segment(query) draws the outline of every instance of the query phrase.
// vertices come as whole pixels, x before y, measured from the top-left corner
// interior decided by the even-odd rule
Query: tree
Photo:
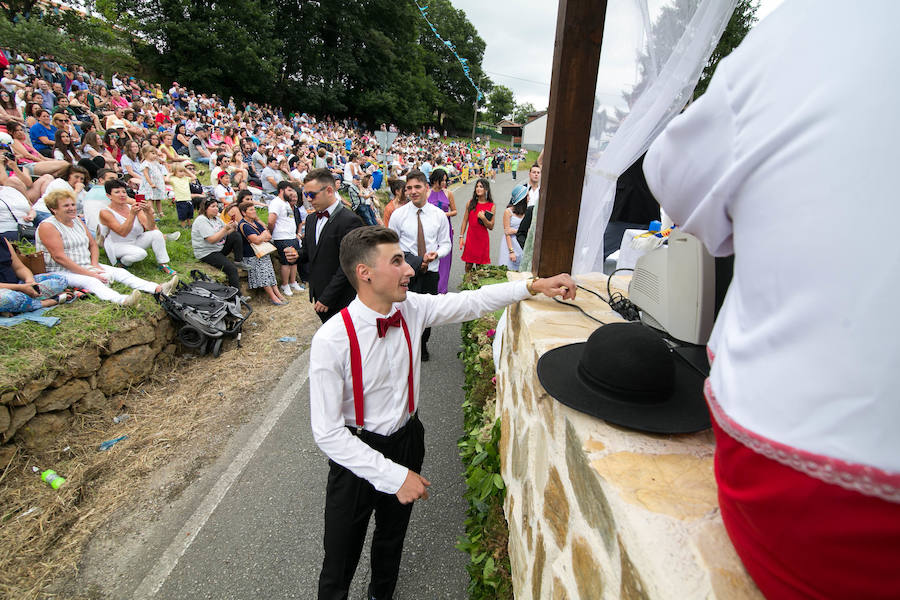
[[[516,104],[515,108],[512,114],[512,120],[520,125],[524,125],[527,120],[527,116],[537,111],[532,103],[528,102],[520,104]]]
[[[495,124],[511,114],[515,107],[514,96],[512,90],[505,86],[497,85],[493,89],[489,96],[487,108],[490,117]]]
[[[746,35],[758,20],[756,15],[759,5],[759,0],[738,0],[734,11],[727,25],[702,74],[694,91],[694,100],[705,92],[719,62],[723,58],[739,45]]]

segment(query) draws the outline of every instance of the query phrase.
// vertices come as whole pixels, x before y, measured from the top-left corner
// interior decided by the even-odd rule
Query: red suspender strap
[[[408,384],[408,408],[411,416],[415,411],[414,378],[412,347],[411,340],[407,325],[403,316],[400,312],[400,320],[408,348],[409,363]]]
[[[345,308],[339,312],[343,319],[349,340],[351,369],[351,374],[353,389],[355,412],[355,417],[358,431],[362,429],[364,424],[364,402],[362,368],[361,359],[360,348],[355,328],[347,308]]]

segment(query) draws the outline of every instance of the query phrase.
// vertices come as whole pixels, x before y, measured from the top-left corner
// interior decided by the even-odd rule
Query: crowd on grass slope
[[[490,149],[490,144],[456,142],[432,129],[396,137],[390,149],[392,164],[382,165],[376,159],[381,150],[373,132],[357,120],[324,118],[250,102],[241,103],[188,89],[174,81],[169,88],[115,72],[109,79],[79,65],[61,63],[52,56],[32,57],[5,47],[0,50],[0,140],[3,149],[0,193],[0,313],[25,312],[67,301],[86,292],[120,304],[134,304],[143,292],[164,291],[174,286],[177,275],[170,265],[166,245],[181,234],[176,230],[163,235],[158,226],[165,204],[175,204],[180,227],[189,228],[195,257],[224,271],[232,285],[239,287],[238,268],[249,269],[250,288],[263,288],[277,305],[303,286],[304,266],[296,263],[305,220],[312,208],[299,191],[306,175],[314,169],[328,169],[344,193],[344,201],[367,224],[381,223],[403,199],[402,185],[393,185],[392,204],[382,208],[374,191],[416,168],[427,175],[442,169],[448,177],[438,187],[464,172],[493,178],[505,160],[520,156],[504,148]],[[162,287],[134,276],[127,268],[148,258],[148,248],[171,280]],[[22,263],[13,244],[32,241],[44,257],[46,274],[32,274]],[[271,260],[255,260],[250,243],[274,242],[281,265],[281,286],[277,286]],[[108,286],[115,280],[136,290],[130,295],[119,294]],[[269,210],[265,223],[254,212],[263,206]],[[103,249],[110,264],[100,264],[99,249]],[[384,124],[379,128],[396,132],[395,126]],[[200,183],[208,170],[209,184]]]

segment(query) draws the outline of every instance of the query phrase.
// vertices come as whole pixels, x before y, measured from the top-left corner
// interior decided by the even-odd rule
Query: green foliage
[[[464,534],[458,541],[457,548],[471,556],[467,569],[471,579],[467,590],[472,600],[505,599],[513,597],[508,552],[508,529],[502,509],[506,490],[500,471],[500,420],[494,417],[493,401],[495,394],[493,379],[495,373],[491,350],[492,336],[488,334],[497,325],[497,315],[488,315],[477,320],[464,323],[462,327],[463,349],[460,356],[464,364],[466,400],[463,404],[465,434],[457,441],[465,470],[467,490],[464,495],[469,504]],[[465,277],[459,290],[476,289],[482,285],[505,280],[505,268],[487,266],[471,270]]]
[[[533,104],[528,102],[520,104],[516,104],[515,108],[512,114],[512,120],[518,124],[523,125],[526,123],[528,114],[536,112],[536,110]]]
[[[384,0],[241,0],[225,3],[206,0],[103,0],[98,7],[107,17],[117,15],[117,24],[140,32],[148,44],[134,47],[141,62],[192,89],[210,91],[226,97],[280,105],[289,111],[299,109],[321,115],[356,116],[373,126],[383,122],[393,122],[407,130],[427,123],[450,129],[465,129],[476,94],[456,59],[429,29],[413,3]],[[491,84],[480,69],[485,44],[462,11],[455,9],[449,0],[429,1],[429,14],[443,37],[455,45],[459,54],[468,60],[473,78],[488,90]]]
[[[66,17],[53,15],[40,19],[20,20],[16,23],[0,19],[0,39],[4,40],[5,45],[30,55],[35,59],[44,54],[51,54],[66,62],[74,62],[96,71],[109,75],[115,71],[134,72],[138,70],[138,63],[128,50],[125,39],[97,19],[88,19],[75,16],[66,11]],[[60,32],[59,27],[72,27],[72,32],[65,28],[65,33]]]
[[[726,27],[703,72],[694,91],[694,100],[705,92],[718,64],[721,59],[730,54],[732,50],[738,46],[757,21],[756,13],[759,6],[759,0],[738,0],[736,7]]]
[[[511,114],[515,108],[514,96],[512,90],[505,86],[497,85],[490,94],[489,98],[488,109],[489,115],[494,124],[502,120]]]

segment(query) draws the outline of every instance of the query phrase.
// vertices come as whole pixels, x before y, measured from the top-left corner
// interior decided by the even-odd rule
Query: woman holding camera
[[[227,225],[219,216],[219,207],[216,198],[207,198],[201,204],[200,212],[193,222],[191,229],[191,236],[192,246],[195,258],[223,271],[227,277],[229,285],[240,290],[240,280],[237,266],[226,255],[232,252],[236,262],[243,263],[243,242],[237,231],[237,223],[231,220]]]
[[[103,244],[109,261],[127,267],[143,260],[148,256],[147,248],[152,248],[160,270],[169,275],[174,275],[175,271],[168,265],[170,259],[166,247],[166,239],[155,223],[150,205],[142,197],[132,202],[128,196],[126,185],[117,179],[104,184],[110,203],[108,207],[101,210],[99,216],[101,231],[105,237]]]
[[[490,264],[490,241],[489,232],[494,226],[494,205],[490,189],[489,181],[485,178],[481,178],[476,182],[472,198],[468,203],[466,211],[466,218],[462,223],[460,235],[460,247],[462,251],[462,259],[465,263],[466,272],[470,271],[473,264],[481,265]]]

